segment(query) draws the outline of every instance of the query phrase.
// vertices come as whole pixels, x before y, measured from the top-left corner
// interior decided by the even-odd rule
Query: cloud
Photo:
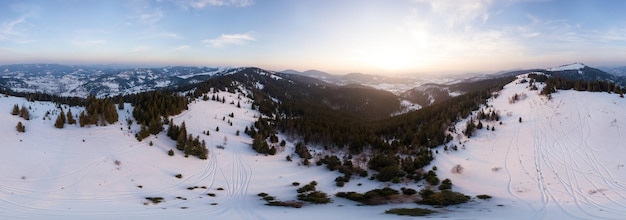
[[[94,39],[92,40],[75,40],[71,41],[71,43],[77,46],[82,47],[90,47],[105,44],[107,43],[107,40],[98,39]]]
[[[153,24],[157,22],[163,18],[164,14],[159,8],[149,11],[143,11],[139,13],[138,17],[142,23],[151,24]]]
[[[256,41],[256,39],[249,33],[245,33],[247,34],[223,34],[219,37],[214,39],[207,39],[202,41],[202,43],[207,44],[213,47],[219,48],[230,45],[242,45],[248,42],[252,41]]]
[[[24,26],[26,22],[26,16],[20,16],[19,18],[12,20],[4,22],[2,24],[0,31],[0,40],[3,40],[12,38],[18,36],[22,36],[23,34],[23,27],[21,26]]]
[[[183,37],[177,33],[169,32],[161,32],[163,33],[159,33],[158,36],[162,38],[171,39],[183,39]]]
[[[179,46],[173,49],[179,51],[180,50],[184,50],[190,48],[190,46],[188,45],[183,45]]]
[[[242,7],[246,7],[251,5],[254,4],[254,0],[175,0],[180,6],[186,9],[188,8],[201,9],[211,6],[227,6]]]
[[[417,2],[426,4],[430,6],[431,12],[441,17],[440,18],[445,20],[445,21],[450,28],[461,25],[469,25],[469,23],[479,20],[484,23],[489,19],[489,10],[493,3],[493,0],[464,0],[460,1],[456,0],[414,0]]]

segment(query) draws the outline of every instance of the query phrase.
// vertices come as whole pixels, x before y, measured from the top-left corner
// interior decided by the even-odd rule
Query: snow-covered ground
[[[258,155],[250,147],[252,140],[242,131],[259,117],[259,112],[250,109],[251,101],[243,96],[222,91],[218,96],[227,98],[224,103],[198,100],[190,104],[190,109],[172,118],[177,125],[185,121],[188,132],[206,141],[209,149],[209,159],[186,158],[174,148],[176,156],[170,157],[166,153],[176,145],[163,133],[138,142],[133,135],[139,128],[135,123],[129,131],[125,119],[131,116],[132,108],[129,104],[120,112],[120,121],[114,125],[80,128],[76,125],[67,125],[62,130],[53,127],[58,111],[53,103],[29,102],[22,98],[0,97],[0,207],[0,218],[13,219],[109,219],[117,217],[144,219],[175,219],[408,219],[400,216],[383,214],[384,210],[396,207],[418,207],[414,203],[376,206],[359,206],[354,202],[332,196],[333,203],[322,205],[306,205],[299,209],[267,206],[256,194],[264,192],[284,201],[296,199],[296,188],[291,184],[298,181],[302,186],[312,181],[318,181],[317,189],[332,195],[340,191],[362,192],[387,186],[420,189],[416,183],[387,184],[361,178],[353,179],[343,187],[336,187],[334,180],[340,173],[327,171],[324,167],[300,165],[291,142],[275,156]],[[496,131],[478,130],[471,139],[456,135],[453,143],[460,150],[444,152],[441,146],[434,162],[440,179],[451,178],[455,190],[469,195],[486,194],[493,196],[491,200],[474,200],[467,204],[435,209],[440,212],[427,218],[437,219],[621,219],[626,211],[626,176],[623,157],[626,147],[621,141],[626,123],[626,117],[621,113],[626,106],[626,101],[614,94],[561,91],[548,100],[527,89],[527,84],[511,84],[506,86],[498,98],[489,101],[489,106],[501,112],[503,125],[492,123]],[[14,104],[31,107],[31,120],[27,121],[9,113]],[[507,100],[516,93],[527,93],[525,98],[512,104]],[[458,163],[465,168],[462,174],[454,174],[449,171]],[[15,128],[19,120],[26,125],[26,133],[18,133]],[[154,205],[144,197],[163,197],[165,201]],[[51,111],[51,119],[42,119],[46,111]],[[71,112],[78,114],[82,108],[74,107]],[[287,154],[294,158],[292,163],[285,159]],[[457,124],[459,133],[466,122]]]
[[[557,71],[574,70],[579,70],[585,67],[585,65],[581,63],[571,63],[573,64],[561,65],[563,66],[554,67],[546,69],[546,70],[551,71]]]
[[[439,173],[440,178],[450,178],[455,186],[454,189],[470,195],[485,194],[493,196],[491,207],[480,219],[497,219],[504,215],[509,219],[624,219],[626,212],[626,163],[623,156],[626,152],[626,143],[622,142],[626,133],[626,118],[623,113],[626,108],[626,100],[615,94],[566,91],[555,93],[552,100],[527,89],[527,84],[517,84],[513,83],[506,86],[497,98],[489,102],[490,108],[500,111],[503,124],[493,123],[485,123],[491,127],[495,126],[495,131],[479,130],[474,137],[468,138],[459,135],[452,143],[458,146],[458,151],[440,152],[434,163],[443,172]],[[515,94],[526,93],[526,98],[510,104],[509,99]],[[465,168],[463,174],[454,174],[450,171],[456,164]],[[462,131],[465,120],[457,125],[457,130]]]

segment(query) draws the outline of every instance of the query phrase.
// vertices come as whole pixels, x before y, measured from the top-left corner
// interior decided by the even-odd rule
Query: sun
[[[388,71],[396,71],[405,70],[409,68],[412,64],[412,57],[407,53],[403,51],[397,50],[378,50],[373,53],[368,61],[377,68]]]

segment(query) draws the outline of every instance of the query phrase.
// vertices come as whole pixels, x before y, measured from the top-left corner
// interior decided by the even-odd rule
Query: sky
[[[276,71],[291,69],[302,71],[313,69],[339,74],[358,72],[372,74],[404,74],[489,72],[525,68],[546,68],[580,61],[591,66],[626,66],[626,1],[574,0],[82,0],[3,0],[0,4],[0,63],[118,64],[152,66],[184,65],[189,66],[253,66]]]

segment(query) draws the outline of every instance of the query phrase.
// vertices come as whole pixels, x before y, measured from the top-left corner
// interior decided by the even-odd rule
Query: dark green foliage
[[[167,133],[167,136],[176,141],[176,149],[183,151],[187,155],[193,155],[203,160],[208,158],[208,150],[206,146],[206,142],[200,139],[199,135],[194,138],[191,134],[187,134],[185,122],[182,122],[181,126],[177,126],[171,120],[168,124],[169,125]]]
[[[160,197],[148,197],[144,198],[150,201],[155,204],[157,204],[164,201],[164,198]]]
[[[403,171],[398,168],[400,167],[396,166],[388,166],[381,169],[380,170],[376,175],[376,179],[379,181],[384,182],[393,180],[393,179],[398,177],[402,177],[405,175]]]
[[[424,176],[424,178],[430,185],[435,186],[439,184],[440,182],[440,181],[435,172],[431,170],[432,171],[428,171]]]
[[[312,156],[309,151],[307,147],[304,143],[300,142],[298,142],[295,147],[295,153],[299,155],[303,160],[311,159],[312,157]]]
[[[297,190],[298,193],[302,193],[310,191],[314,191],[317,184],[315,181],[313,181],[308,184],[298,189]]]
[[[68,109],[67,116],[67,123],[71,125],[74,124],[76,124],[76,121],[71,111],[71,109]]]
[[[422,200],[417,203],[429,205],[438,206],[446,206],[460,204],[468,202],[470,199],[470,197],[461,193],[445,190],[443,191],[430,193],[425,196],[422,196]]]
[[[108,124],[112,124],[118,121],[118,117],[117,110],[113,101],[109,98],[100,99],[90,94],[85,101],[86,112],[81,112],[79,119],[79,124],[83,127],[86,125],[100,125],[104,126]]]
[[[298,200],[300,200],[310,202],[316,204],[322,204],[329,203],[330,199],[326,193],[319,191],[317,191],[315,186],[318,184],[314,181],[313,181],[308,184],[298,189],[297,188],[298,196],[297,195]]]
[[[168,152],[169,157],[170,156],[174,156],[174,152],[171,148]]]
[[[259,153],[273,155],[276,153],[276,148],[272,146],[270,147],[267,143],[265,139],[261,134],[256,134],[253,140],[252,148],[257,152]]]
[[[257,195],[267,202],[265,205],[270,206],[280,206],[285,207],[300,208],[304,205],[303,202],[295,201],[276,201],[274,196],[271,196],[266,193],[259,193]]]
[[[171,91],[153,91],[126,96],[123,98],[133,104],[134,108],[132,113],[138,124],[146,126],[149,134],[159,134],[163,129],[163,119],[169,116],[178,114],[187,109],[188,100],[186,97],[182,97]]]
[[[414,189],[410,188],[403,188],[405,187],[401,188],[402,193],[405,195],[413,195],[417,193],[418,192]]]
[[[393,214],[405,216],[425,216],[437,212],[429,209],[417,208],[393,208],[395,209],[390,209],[385,211],[385,214]]]
[[[368,164],[368,168],[372,169],[373,170],[379,171],[383,168],[388,167],[398,166],[398,158],[392,155],[382,154],[376,154],[369,160]]]
[[[19,112],[19,116],[25,119],[25,120],[29,120],[30,118],[30,114],[28,109],[24,106],[22,106]]]
[[[492,197],[492,196],[484,194],[479,195],[475,196],[479,199],[485,200],[493,198]]]
[[[55,121],[55,122],[54,126],[59,129],[64,127],[65,121],[65,116],[63,112],[62,113],[58,115]]]
[[[14,115],[18,115],[20,111],[19,107],[16,103],[13,107],[11,114]]]
[[[355,192],[340,192],[335,195],[338,197],[345,198],[354,201],[359,202],[366,205],[376,205],[385,204],[391,202],[394,198],[394,196],[399,195],[398,191],[388,187],[381,189],[377,189],[371,190],[363,194]]]
[[[451,180],[446,178],[447,179],[444,179],[441,183],[438,188],[440,190],[448,190],[452,189],[452,184]]]
[[[25,132],[25,127],[22,123],[21,121],[17,123],[16,130],[19,132],[23,132],[21,133]]]

